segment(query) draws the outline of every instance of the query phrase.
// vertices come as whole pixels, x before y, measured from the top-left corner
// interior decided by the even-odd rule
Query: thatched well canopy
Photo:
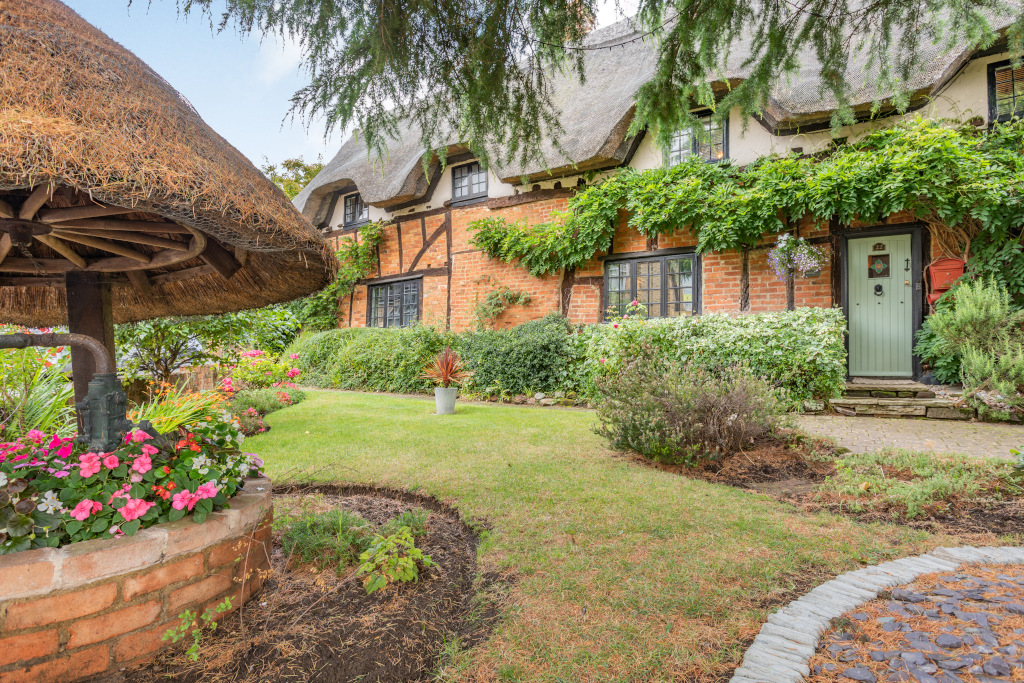
[[[290,300],[317,290],[329,282],[337,263],[320,234],[293,208],[287,197],[241,154],[205,124],[190,104],[152,69],[57,0],[0,0],[0,322],[38,326],[68,323],[66,283],[84,276],[108,284],[114,322],[125,322],[169,315],[220,313]]]

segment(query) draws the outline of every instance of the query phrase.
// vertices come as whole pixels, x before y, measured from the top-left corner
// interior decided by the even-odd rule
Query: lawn
[[[808,514],[766,497],[657,470],[607,450],[605,441],[591,431],[595,416],[589,411],[460,403],[455,416],[434,416],[432,400],[369,394],[311,391],[305,402],[267,417],[273,431],[245,442],[266,460],[269,475],[282,480],[302,470],[317,478],[402,487],[427,493],[457,506],[467,520],[478,520],[489,528],[479,550],[480,569],[516,577],[504,600],[504,615],[487,644],[460,652],[455,641],[441,671],[450,680],[551,681],[725,681],[768,612],[827,577],[861,566],[958,542],[954,539],[892,526],[866,525],[826,513]]]

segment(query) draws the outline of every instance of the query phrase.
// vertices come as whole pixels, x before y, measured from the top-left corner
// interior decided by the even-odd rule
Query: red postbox
[[[932,292],[928,296],[928,304],[933,304],[946,292],[950,289],[955,281],[965,273],[965,261],[953,258],[940,258],[927,267]]]

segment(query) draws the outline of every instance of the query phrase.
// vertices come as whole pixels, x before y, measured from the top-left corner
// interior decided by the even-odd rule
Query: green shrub
[[[295,364],[302,372],[302,383],[317,387],[404,393],[425,392],[432,388],[431,382],[421,377],[424,368],[449,342],[451,336],[426,325],[417,325],[403,329],[379,329],[371,328],[337,329],[324,332],[302,335],[287,350],[287,354],[298,354]]]
[[[427,569],[437,565],[416,546],[412,532],[408,527],[401,527],[396,533],[386,536],[376,534],[367,550],[360,555],[360,565],[356,576],[364,576],[364,587],[368,594],[384,588],[390,583],[418,581],[420,567]]]
[[[563,387],[570,376],[568,345],[571,327],[567,320],[558,314],[552,314],[541,319],[529,322],[507,330],[481,330],[460,335],[458,343],[460,353],[467,367],[475,373],[466,388],[485,393],[529,394],[535,391],[552,392]]]
[[[789,407],[799,408],[804,400],[834,397],[843,390],[846,375],[845,320],[840,309],[802,308],[794,311],[736,316],[715,313],[672,319],[645,319],[633,317],[608,324],[581,327],[571,339],[572,368],[570,375],[575,386],[565,387],[585,395],[594,395],[594,378],[615,372],[623,363],[636,356],[643,346],[652,346],[666,360],[711,370],[741,364],[776,388],[777,394]]]
[[[303,563],[313,564],[321,569],[333,567],[339,574],[345,567],[353,565],[360,554],[370,545],[371,536],[369,524],[359,516],[340,507],[334,510],[318,513],[307,512],[288,522],[282,534],[282,548],[285,555],[298,557]]]
[[[598,378],[598,433],[609,438],[614,449],[635,451],[658,462],[693,465],[700,460],[737,452],[761,437],[772,433],[781,425],[783,410],[770,385],[741,366],[722,368],[716,372],[664,360],[659,351],[646,344],[634,357],[623,362],[615,373]]]
[[[942,339],[932,330],[931,321],[933,316],[929,316],[917,333],[914,353],[929,365],[929,370],[936,381],[942,384],[958,384],[961,380],[962,359],[960,353],[951,349],[946,349]]]
[[[257,389],[249,389],[237,392],[230,399],[231,411],[238,415],[245,413],[251,408],[256,410],[259,415],[264,416],[288,406],[303,401],[305,397],[305,393],[297,389],[280,387],[276,387]]]
[[[962,380],[966,394],[974,399],[981,409],[1008,412],[1024,412],[1024,347],[1021,340],[1024,336],[1024,311],[1016,309],[1006,288],[989,279],[963,282],[943,298],[943,302],[926,322],[928,332],[922,345],[920,336],[916,352],[934,366],[943,367],[942,381],[950,381],[953,367],[957,366],[957,378]]]

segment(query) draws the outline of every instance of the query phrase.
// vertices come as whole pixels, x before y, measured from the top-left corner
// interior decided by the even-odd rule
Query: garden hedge
[[[469,391],[494,395],[570,392],[586,397],[595,396],[595,376],[615,371],[622,358],[634,355],[643,345],[650,345],[672,360],[707,368],[744,364],[777,388],[784,399],[794,405],[812,398],[827,398],[840,394],[846,376],[845,321],[839,309],[804,308],[795,311],[737,316],[710,314],[674,319],[650,320],[632,319],[601,325],[575,325],[556,314],[506,330],[485,330],[454,334],[422,325],[404,329],[341,329],[301,335],[285,352],[299,354],[295,363],[303,372],[303,384],[316,387],[408,393],[430,391],[431,383],[418,377],[423,367],[447,344],[457,349],[474,375],[466,387]]]

